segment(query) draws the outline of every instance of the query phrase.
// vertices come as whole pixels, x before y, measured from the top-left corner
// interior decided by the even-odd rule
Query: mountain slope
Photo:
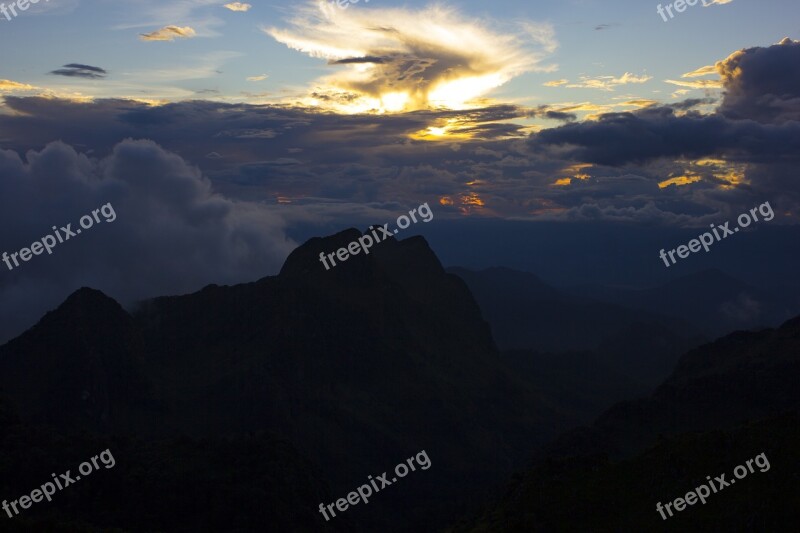
[[[709,531],[793,531],[800,516],[795,503],[800,493],[797,478],[800,474],[800,420],[796,417],[800,404],[800,392],[795,384],[800,374],[800,316],[773,330],[734,333],[683,355],[674,373],[648,398],[620,403],[607,411],[591,427],[569,431],[537,453],[532,467],[523,476],[516,476],[505,492],[480,514],[459,523],[456,531],[520,531],[541,530],[578,531]],[[704,482],[706,476],[726,472],[763,452],[777,468],[768,474],[749,477],[704,507],[698,506],[664,522],[655,511],[656,501],[668,502]]]

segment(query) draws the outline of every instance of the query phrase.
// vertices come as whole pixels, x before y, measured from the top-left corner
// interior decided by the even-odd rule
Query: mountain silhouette
[[[127,312],[105,294],[89,289],[79,290],[27,332],[0,348],[0,387],[26,424],[44,425],[66,436],[82,431],[105,438],[143,438],[150,442],[183,438],[217,441],[263,431],[289,443],[318,470],[336,499],[344,495],[424,449],[432,460],[431,469],[415,472],[370,500],[343,513],[363,530],[412,531],[446,522],[459,508],[524,464],[531,446],[543,443],[573,422],[505,363],[495,346],[491,333],[464,281],[446,272],[421,236],[398,241],[391,237],[372,248],[369,255],[360,254],[326,271],[319,259],[319,252],[334,252],[362,235],[353,228],[326,238],[312,239],[291,253],[279,275],[236,286],[209,286],[194,294],[154,298]],[[315,508],[322,501],[298,502]]]

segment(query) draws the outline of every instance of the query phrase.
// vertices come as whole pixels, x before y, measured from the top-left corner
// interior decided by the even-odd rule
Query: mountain
[[[363,235],[354,228],[326,238],[314,238],[291,253],[279,275],[236,286],[209,286],[196,293],[148,300],[130,314],[100,292],[83,288],[21,336],[0,348],[0,386],[27,424],[44,424],[67,436],[81,430],[108,438],[142,438],[150,442],[183,438],[216,442],[264,431],[288,442],[319,471],[337,499],[424,449],[432,461],[431,469],[414,472],[371,500],[344,513],[362,530],[413,531],[443,522],[524,463],[530,444],[543,443],[574,422],[509,367],[495,347],[490,331],[466,285],[456,276],[446,273],[424,239],[417,237],[398,242],[393,237],[327,271],[319,260],[320,252],[333,252]],[[296,502],[301,506],[322,502]]]
[[[747,284],[717,269],[711,269],[678,278],[657,287],[637,290],[592,286],[584,286],[571,289],[572,294],[591,298],[644,311],[683,317],[703,330],[706,335],[717,337],[738,329],[752,329],[776,326],[800,312],[800,295],[796,290],[788,288],[782,290],[764,289]]]
[[[149,531],[262,531],[265,523],[279,531],[352,531],[354,526],[346,515],[338,522],[326,523],[316,508],[319,501],[332,501],[334,497],[319,471],[289,443],[264,433],[200,440],[183,437],[157,440],[142,440],[134,436],[91,435],[84,433],[62,433],[24,423],[0,397],[0,493],[10,502],[52,480],[51,474],[70,471],[75,483],[54,492],[51,502],[40,502],[10,518],[2,511],[0,530],[10,532],[36,532],[93,533],[102,531]],[[98,459],[98,467],[84,480],[78,478],[79,465],[105,451],[110,455]]]
[[[480,513],[466,518],[446,530],[451,533],[525,533],[533,531],[557,531],[566,533],[636,531],[659,532],[761,532],[790,533],[796,531],[798,517],[797,502],[800,497],[800,418],[795,413],[724,431],[713,431],[666,436],[647,451],[617,462],[602,455],[556,458],[541,462],[524,473],[515,476],[494,503]],[[670,509],[671,518],[664,507],[703,485],[709,494],[704,504],[694,496],[693,505],[682,504],[683,510]],[[740,465],[744,468],[749,460],[754,471],[737,481],[733,473]],[[725,474],[726,488],[715,480]],[[657,504],[662,505],[663,517],[658,513]],[[715,493],[708,486],[709,480],[714,483]]]
[[[0,387],[16,403],[19,414],[26,420],[63,427],[80,427],[100,431],[141,431],[149,425],[148,418],[159,411],[159,402],[153,395],[152,387],[146,374],[143,343],[132,318],[119,304],[99,291],[83,288],[74,293],[56,310],[46,314],[32,329],[0,348]]]
[[[461,268],[451,268],[447,270],[461,277],[468,285],[479,305],[505,358],[518,374],[551,397],[553,401],[583,423],[587,423],[617,401],[648,393],[669,375],[681,354],[703,341],[699,331],[684,320],[653,312],[647,312],[570,294],[548,285],[532,274],[504,268],[492,268],[477,272]]]
[[[480,271],[472,271],[461,268],[451,268],[447,270],[461,277],[468,285],[490,325],[499,348],[503,350],[516,350],[527,349],[541,351],[593,350],[625,331],[640,324],[657,325],[684,338],[696,337],[698,332],[677,313],[673,315],[665,314],[659,311],[647,312],[568,293],[547,285],[534,275],[505,268],[492,268]]]
[[[533,530],[590,531],[794,531],[799,513],[795,504],[800,493],[800,425],[797,413],[800,406],[800,393],[795,383],[800,375],[800,316],[774,329],[752,332],[737,332],[684,354],[673,374],[650,397],[618,404],[599,417],[591,427],[569,431],[536,453],[532,466],[524,474],[515,476],[509,486],[483,511],[460,522],[452,531],[529,531]],[[750,477],[716,497],[707,506],[698,506],[664,522],[654,509],[657,502],[669,502],[704,482],[707,476],[726,472],[764,452],[776,470]]]

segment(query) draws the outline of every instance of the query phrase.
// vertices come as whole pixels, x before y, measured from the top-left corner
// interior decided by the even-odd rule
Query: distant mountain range
[[[795,531],[799,512],[796,503],[800,494],[800,420],[797,414],[800,403],[800,391],[796,384],[800,371],[800,316],[775,329],[752,332],[737,332],[683,355],[674,373],[648,398],[620,403],[601,415],[592,426],[567,432],[537,453],[532,467],[512,481],[483,512],[459,523],[452,531]],[[672,501],[705,481],[707,476],[727,472],[729,480],[734,467],[763,452],[772,464],[769,472],[752,474],[709,500],[708,505],[690,508],[665,522],[654,509],[657,502]]]
[[[712,269],[678,278],[670,282],[653,288],[635,290],[586,285],[570,289],[569,293],[652,313],[660,313],[670,316],[679,316],[699,328],[706,336],[713,338],[736,330],[775,327],[800,312],[800,294],[796,288],[789,287],[764,289],[743,282],[717,269]]]
[[[568,289],[556,289],[532,274],[499,267],[474,272],[463,268],[449,268],[451,272],[465,280],[491,327],[493,336],[509,362],[518,372],[575,416],[587,423],[614,402],[648,393],[671,373],[681,355],[707,340],[736,330],[775,326],[800,312],[800,298],[790,289],[780,291],[759,289],[741,282],[715,269],[680,278],[657,288],[637,290],[590,286]]]

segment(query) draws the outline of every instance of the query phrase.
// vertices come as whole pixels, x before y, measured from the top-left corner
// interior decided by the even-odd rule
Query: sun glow
[[[454,80],[450,80],[440,83],[429,92],[428,99],[429,103],[436,107],[444,107],[448,109],[463,110],[471,107],[468,102],[485,94],[491,90],[500,86],[506,81],[503,76],[494,73],[481,76],[469,76]]]
[[[382,95],[381,98],[382,109],[389,112],[398,112],[404,109],[409,100],[409,94],[405,92],[393,92]]]
[[[463,140],[471,139],[471,134],[464,131],[460,131],[458,127],[464,124],[457,119],[448,119],[443,125],[429,126],[423,130],[418,131],[410,134],[409,137],[415,140],[432,141]]]

